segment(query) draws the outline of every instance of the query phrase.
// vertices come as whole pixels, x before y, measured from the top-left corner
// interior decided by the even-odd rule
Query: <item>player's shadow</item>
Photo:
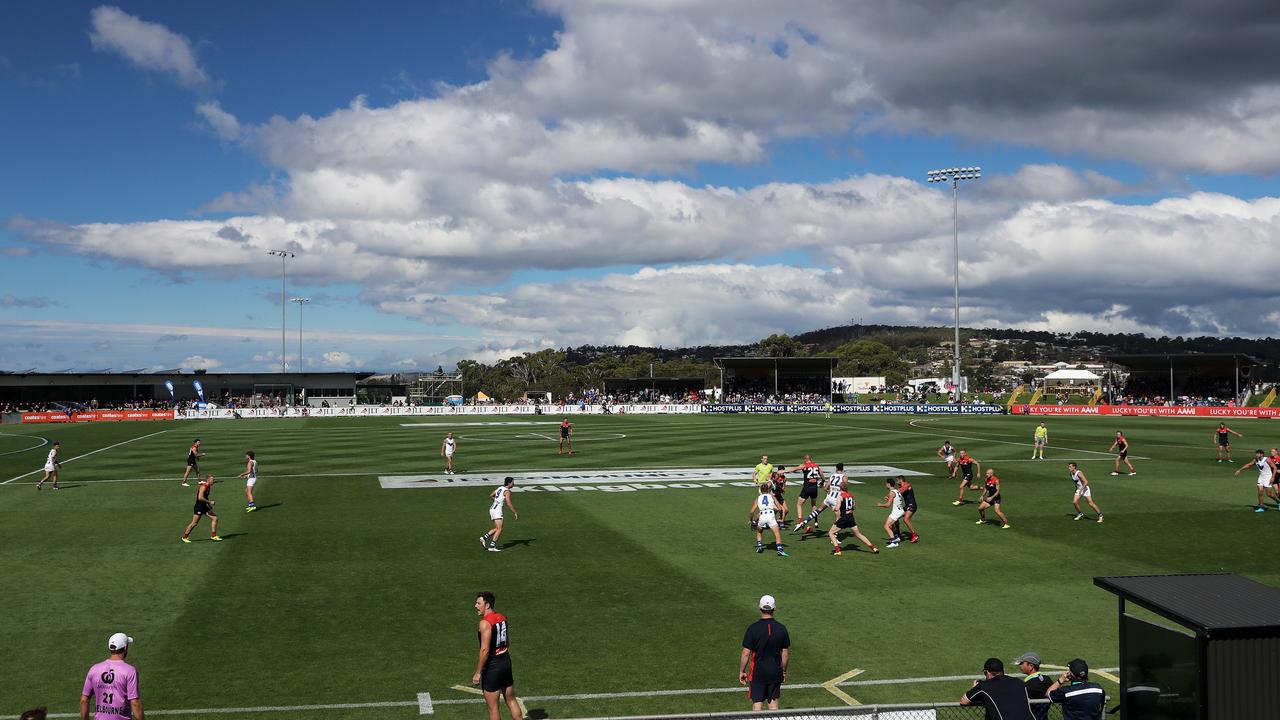
[[[529,708],[526,717],[530,720],[546,720],[551,717],[545,709],[535,708]]]
[[[243,532],[238,532],[234,533],[225,534],[220,536],[224,541],[243,536],[248,534]]]
[[[263,505],[256,505],[257,509],[255,512],[261,511],[281,506],[285,503],[281,502],[274,502],[274,503]]]
[[[81,487],[90,483],[77,483],[73,484],[59,484],[58,491]]]
[[[505,550],[513,548],[517,546],[529,547],[537,538],[527,538],[525,539],[511,540],[504,543],[500,546],[500,549]]]

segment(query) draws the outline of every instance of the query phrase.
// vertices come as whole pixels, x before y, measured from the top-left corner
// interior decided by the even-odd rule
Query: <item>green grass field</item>
[[[75,712],[84,671],[105,656],[106,637],[120,629],[138,639],[132,653],[148,711],[380,703],[399,705],[309,711],[313,718],[416,718],[418,693],[430,693],[440,718],[476,717],[475,696],[450,688],[468,684],[476,658],[474,593],[491,589],[510,621],[518,693],[551,717],[743,709],[744,696],[736,692],[580,699],[536,699],[573,694],[734,687],[740,641],[761,593],[775,594],[793,641],[791,684],[818,684],[858,667],[857,681],[975,674],[988,655],[1010,659],[1031,648],[1056,665],[1080,655],[1098,669],[1117,665],[1115,598],[1091,585],[1095,575],[1231,571],[1280,587],[1280,568],[1265,550],[1280,540],[1280,512],[1253,514],[1254,476],[1214,463],[1210,420],[1050,418],[1049,461],[1028,462],[1034,419],[780,416],[589,416],[576,420],[576,455],[556,456],[553,426],[477,425],[500,418],[323,419],[0,427],[0,484],[0,522],[0,642],[6,649],[0,716],[45,703],[55,712]],[[612,492],[520,492],[513,497],[521,519],[507,522],[503,553],[486,553],[476,540],[488,526],[488,486],[383,490],[377,477],[439,472],[439,443],[448,428],[461,437],[456,467],[466,473],[513,471],[740,467],[743,481],[762,452],[789,466],[808,452],[829,471],[835,461],[917,470],[919,545],[832,558],[826,539],[787,535],[792,558],[756,554],[745,516],[753,491],[731,486]],[[933,452],[947,438],[999,472],[1012,529],[975,525],[976,505],[952,507],[956,489]],[[188,444],[197,435],[205,441],[203,469],[226,481],[215,488],[225,542],[212,543],[203,524],[189,546],[177,540],[190,515],[195,488],[179,487]],[[955,680],[845,686],[862,703],[953,701],[970,683]],[[1078,460],[1093,482],[1106,523],[1073,522],[1065,461]],[[880,545],[882,475],[853,486],[861,529]],[[1280,424],[1235,421],[1237,465],[1257,447],[1280,444]],[[63,442],[63,490],[34,490],[46,451],[44,438]],[[246,448],[258,452],[260,512],[244,514],[239,474]],[[1117,428],[1130,436],[1137,477],[1112,477],[1108,447]],[[840,704],[826,689],[783,690],[786,708]]]

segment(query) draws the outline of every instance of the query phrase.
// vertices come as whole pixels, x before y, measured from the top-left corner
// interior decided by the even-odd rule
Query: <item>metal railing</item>
[[[928,704],[863,705],[754,712],[750,711],[615,717],[607,718],[581,718],[577,720],[823,720],[984,720],[985,708],[976,705],[962,706],[954,703]],[[1063,720],[1062,705],[1051,704],[1046,700],[1032,700],[1032,713],[1039,720]]]

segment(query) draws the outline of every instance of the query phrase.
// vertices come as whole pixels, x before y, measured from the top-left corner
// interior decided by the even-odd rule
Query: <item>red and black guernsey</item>
[[[570,434],[571,424],[565,419],[560,425],[560,434],[562,438],[568,438]]]
[[[821,470],[818,464],[811,462],[806,462],[801,467],[803,474],[804,486],[816,488],[821,478]]]
[[[742,645],[751,652],[751,660],[748,670],[748,679],[753,683],[773,684],[782,682],[781,651],[790,647],[788,631],[784,625],[771,618],[758,620],[747,628]]]
[[[856,503],[854,497],[845,490],[839,497],[840,499],[837,508],[839,518],[853,517]]]
[[[508,624],[505,616],[495,611],[491,611],[482,618],[491,625],[488,662],[492,662],[494,658],[507,653],[509,649]]]

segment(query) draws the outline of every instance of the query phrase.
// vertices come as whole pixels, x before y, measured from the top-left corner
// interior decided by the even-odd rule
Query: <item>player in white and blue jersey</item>
[[[754,528],[756,536],[756,553],[763,553],[764,549],[763,540],[763,528],[769,528],[774,536],[777,555],[785,558],[789,555],[784,551],[779,528],[779,518],[778,514],[781,509],[767,484],[759,487],[759,494],[751,506],[748,517],[750,524]]]
[[[512,510],[514,519],[518,520],[519,515],[511,501],[512,490],[516,478],[509,476],[504,479],[503,485],[492,491],[489,496],[491,503],[489,513],[495,527],[480,537],[481,544],[486,547],[489,552],[500,552],[496,545],[503,528],[503,515],[504,505]]]

